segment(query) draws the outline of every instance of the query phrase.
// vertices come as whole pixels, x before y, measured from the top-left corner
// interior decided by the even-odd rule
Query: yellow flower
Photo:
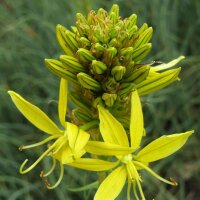
[[[127,198],[130,199],[130,194],[131,188],[133,185],[134,196],[138,199],[145,199],[141,186],[142,179],[138,171],[142,169],[148,171],[152,175],[158,179],[166,183],[176,186],[178,184],[172,179],[169,181],[161,177],[148,167],[149,163],[159,160],[172,154],[182,147],[193,132],[194,131],[190,131],[183,133],[168,135],[164,135],[157,139],[152,142],[142,149],[140,151],[140,144],[144,133],[143,118],[142,110],[140,100],[137,91],[133,91],[131,98],[131,109],[130,130],[130,134],[127,135],[122,125],[110,114],[108,110],[100,106],[98,108],[99,112],[100,124],[100,129],[102,137],[105,142],[91,141],[85,147],[88,152],[100,155],[113,155],[117,158],[120,165],[109,174],[106,179],[102,182],[95,195],[94,199],[99,200],[103,199],[106,200],[110,200],[114,199],[118,196],[126,182],[127,179],[128,181]],[[120,149],[127,148],[132,152],[125,155],[125,152]],[[118,151],[116,150],[112,152],[112,144],[119,147]],[[139,198],[137,194],[138,189],[141,197]],[[130,142],[128,138],[128,137],[130,137]],[[96,145],[98,148],[94,148]]]
[[[33,124],[39,129],[46,133],[50,135],[49,137],[40,142],[30,145],[20,147],[20,150],[26,149],[42,145],[50,141],[54,141],[42,155],[30,166],[26,169],[23,169],[28,161],[28,158],[23,162],[20,168],[20,173],[24,174],[28,172],[34,168],[42,159],[49,155],[53,158],[53,164],[51,169],[46,173],[41,172],[41,177],[45,177],[49,175],[54,169],[56,165],[56,160],[58,160],[60,164],[61,169],[59,178],[57,182],[51,187],[46,180],[46,184],[49,189],[53,189],[59,184],[62,179],[64,173],[64,169],[63,164],[73,165],[74,160],[78,161],[74,164],[76,168],[77,167],[89,170],[98,171],[103,171],[112,168],[117,164],[97,159],[82,158],[84,159],[82,161],[81,158],[86,152],[84,148],[88,141],[90,137],[90,135],[75,125],[66,121],[65,119],[67,110],[67,81],[61,78],[60,87],[58,107],[58,113],[60,122],[62,126],[61,130],[42,110],[37,107],[26,100],[18,94],[13,91],[8,91],[14,103],[21,113]],[[93,167],[89,166],[92,165]]]

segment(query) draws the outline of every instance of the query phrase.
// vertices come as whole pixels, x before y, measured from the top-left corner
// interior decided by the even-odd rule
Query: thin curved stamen
[[[137,185],[141,196],[142,200],[145,200],[145,198],[141,185],[139,180],[136,180]]]
[[[132,180],[128,179],[128,183],[127,192],[127,200],[131,200],[130,196],[131,188],[131,181]]]
[[[176,181],[175,180],[171,181],[169,181],[163,178],[157,174],[155,172],[145,165],[137,161],[133,161],[134,164],[139,166],[143,168],[147,171],[152,175],[161,181],[165,182],[166,183],[171,185],[176,186],[178,185]]]
[[[60,175],[58,181],[52,186],[47,185],[48,190],[49,189],[53,189],[57,187],[60,183],[63,177],[64,173],[64,165],[63,167],[62,163],[60,163]]]
[[[40,177],[46,177],[50,175],[52,173],[56,166],[56,158],[55,160],[52,156],[53,160],[52,166],[48,172],[44,174],[43,170],[40,175]]]
[[[60,145],[59,143],[59,145],[56,149],[52,154],[54,154],[54,155],[58,153],[59,151],[63,146],[66,141],[62,141]],[[63,140],[63,139],[62,138],[62,140]]]
[[[19,148],[20,152],[21,151],[25,149],[36,147],[44,144],[50,141],[59,137],[61,136],[59,135],[55,135],[51,136],[37,143],[35,143],[31,145],[27,145],[25,146],[21,145]]]
[[[133,185],[133,189],[134,195],[136,199],[136,200],[140,200],[139,199],[136,188],[136,182],[134,180]]]
[[[25,160],[20,167],[20,170],[19,170],[21,174],[24,174],[28,172],[34,168],[44,157],[48,155],[48,154],[55,146],[59,140],[58,140],[46,150],[33,164],[26,169],[24,171],[23,169],[28,161],[28,159]]]

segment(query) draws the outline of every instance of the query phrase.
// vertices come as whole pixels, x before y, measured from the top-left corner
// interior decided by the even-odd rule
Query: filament
[[[23,169],[28,161],[28,159],[25,160],[20,167],[20,170],[19,170],[21,174],[24,174],[32,170],[47,154],[48,156],[48,154],[55,146],[59,140],[58,140],[46,150],[33,164],[26,169],[24,171]]]
[[[26,149],[36,147],[44,144],[50,141],[51,140],[52,140],[59,137],[61,135],[53,135],[37,143],[30,145],[23,146],[22,144],[19,148],[20,152],[21,151],[24,149]]]
[[[136,182],[134,180],[133,185],[133,189],[134,195],[136,199],[136,200],[140,200],[139,199],[136,189]]]
[[[40,177],[46,177],[50,175],[52,173],[56,166],[56,161],[53,157],[53,162],[51,167],[49,171],[48,172],[44,174],[43,170],[40,174]]]
[[[142,198],[142,200],[145,200],[145,198],[141,185],[139,180],[136,180],[136,182],[138,186],[140,194]]]
[[[63,167],[62,163],[60,163],[60,175],[58,180],[53,186],[47,185],[46,185],[48,189],[53,189],[57,187],[60,183],[63,177],[64,173],[64,165]]]
[[[128,179],[128,183],[127,192],[127,200],[131,200],[130,195],[130,194],[131,190],[130,192],[131,186],[131,181],[132,180]]]
[[[152,175],[161,181],[162,181],[166,183],[171,185],[176,186],[178,185],[176,181],[173,179],[170,180],[172,181],[169,181],[163,178],[157,174],[155,172],[145,165],[139,162],[135,161],[133,161],[133,163],[143,168],[147,171]]]

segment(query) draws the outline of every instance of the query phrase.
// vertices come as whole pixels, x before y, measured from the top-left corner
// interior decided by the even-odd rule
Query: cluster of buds
[[[142,60],[146,57],[152,48],[152,44],[149,42],[152,36],[153,28],[148,26],[145,22],[139,29],[136,23],[138,17],[134,14],[123,20],[119,14],[119,9],[118,5],[113,5],[110,11],[108,12],[101,8],[97,12],[91,11],[86,18],[80,12],[76,16],[76,26],[71,26],[71,31],[60,25],[56,26],[56,34],[58,42],[66,55],[61,55],[59,59],[45,59],[48,69],[60,77],[68,80],[75,85],[74,89],[75,93],[71,93],[70,98],[79,108],[74,111],[73,118],[77,123],[81,121],[85,123],[91,120],[91,118],[95,118],[96,105],[100,104],[107,108],[114,114],[119,111],[118,116],[127,116],[128,101],[130,94],[136,88],[140,96],[145,95],[165,87],[178,79],[180,68],[165,71],[161,73],[157,71],[168,68],[174,65],[184,57],[177,58],[173,63],[163,64],[159,67],[152,66],[153,62],[149,64],[142,64]],[[126,120],[122,117],[121,122]]]

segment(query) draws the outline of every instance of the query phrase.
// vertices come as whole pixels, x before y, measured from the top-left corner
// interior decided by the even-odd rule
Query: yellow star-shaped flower
[[[131,188],[133,185],[134,196],[135,194],[136,199],[145,199],[141,186],[142,179],[138,171],[141,170],[145,170],[158,179],[166,183],[176,186],[178,184],[172,179],[169,181],[161,177],[148,167],[149,163],[159,160],[168,156],[174,153],[184,145],[188,138],[194,131],[188,131],[184,133],[175,134],[169,135],[164,135],[157,139],[152,142],[145,147],[141,149],[140,148],[141,141],[144,133],[143,116],[140,100],[137,91],[133,91],[131,98],[131,106],[130,129],[130,134],[127,135],[122,125],[110,114],[108,110],[100,106],[98,108],[99,112],[100,124],[100,129],[102,137],[105,142],[91,141],[88,142],[85,148],[88,152],[100,155],[114,155],[118,159],[119,165],[116,169],[113,170],[101,184],[96,193],[94,199],[97,200],[110,200],[114,199],[118,196],[126,182],[127,179],[128,181],[127,198],[130,199],[130,194]],[[125,154],[124,148],[129,148],[130,153]],[[139,198],[137,194],[137,190],[139,190],[141,198]],[[112,145],[115,146],[115,150],[112,150]],[[116,150],[118,145],[118,151]]]
[[[41,177],[45,177],[49,175],[54,170],[56,162],[54,161],[58,160],[60,164],[61,169],[60,176],[57,182],[53,186],[47,185],[48,188],[51,189],[55,188],[60,182],[63,176],[64,170],[63,164],[71,165],[72,166],[83,169],[95,171],[100,171],[107,170],[116,166],[116,163],[107,162],[103,160],[86,158],[80,158],[86,153],[85,146],[91,136],[86,132],[74,124],[66,121],[65,119],[67,110],[67,81],[61,78],[60,86],[58,108],[58,112],[59,118],[62,128],[60,128],[41,110],[37,107],[26,100],[18,94],[13,91],[8,91],[14,103],[21,113],[33,124],[39,129],[46,133],[50,135],[49,137],[40,142],[30,145],[20,147],[20,150],[31,148],[42,145],[48,142],[53,141],[53,143],[49,145],[46,151],[30,166],[26,169],[23,169],[28,161],[28,158],[23,162],[20,168],[20,173],[24,174],[28,172],[34,168],[42,159],[49,155],[53,158],[53,164],[51,169],[46,173],[41,172]]]

